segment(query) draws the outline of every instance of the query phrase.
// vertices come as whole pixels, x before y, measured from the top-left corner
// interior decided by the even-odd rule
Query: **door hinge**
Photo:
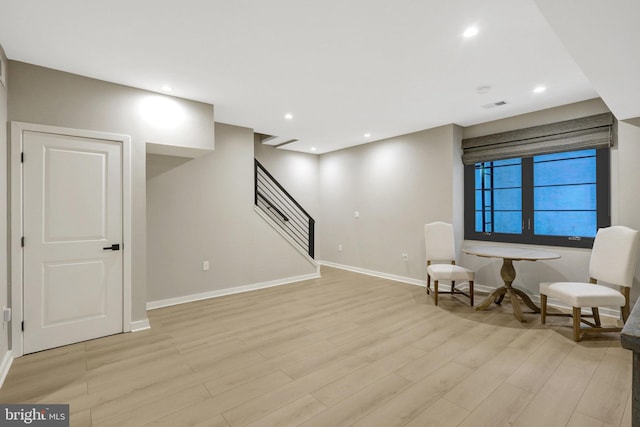
[[[21,163],[24,163],[24,152],[21,152],[21,160],[20,158]]]
[[[21,238],[21,247],[24,247],[25,240],[24,236],[22,237]]]

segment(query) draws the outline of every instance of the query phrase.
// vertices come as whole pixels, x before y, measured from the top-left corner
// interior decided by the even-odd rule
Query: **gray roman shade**
[[[462,157],[463,163],[467,165],[486,161],[522,157],[530,157],[536,155],[565,151],[596,148],[604,148],[612,146],[614,141],[613,123],[615,119],[610,112],[596,115],[544,125],[462,140],[463,153]]]

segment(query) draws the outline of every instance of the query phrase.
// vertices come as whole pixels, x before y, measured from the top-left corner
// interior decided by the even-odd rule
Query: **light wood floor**
[[[0,393],[1,403],[70,403],[72,426],[291,426],[507,426],[630,426],[631,353],[620,347],[618,334],[610,334],[573,343],[568,319],[550,318],[551,325],[540,325],[537,315],[528,314],[529,323],[521,324],[514,319],[509,305],[475,313],[466,303],[443,294],[437,308],[423,288],[324,267],[321,279],[150,311],[151,330],[108,337],[17,358]]]

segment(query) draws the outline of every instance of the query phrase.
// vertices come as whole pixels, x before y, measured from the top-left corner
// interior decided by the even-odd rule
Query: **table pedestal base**
[[[509,294],[510,300],[513,308],[514,316],[517,320],[523,323],[528,321],[523,317],[523,313],[520,304],[520,299],[535,313],[540,313],[540,309],[537,307],[526,293],[518,289],[504,286],[493,290],[486,299],[480,305],[475,307],[475,310],[479,311],[486,310],[493,303],[500,305],[504,298],[505,294]]]
[[[492,303],[501,304],[506,294],[508,294],[512,305],[515,318],[524,324],[528,321],[524,319],[520,303],[520,299],[535,313],[539,313],[540,309],[535,305],[528,295],[524,292],[511,286],[516,274],[513,266],[512,259],[504,258],[501,270],[501,277],[506,285],[492,291],[484,301],[480,305],[475,308],[477,311],[486,310]]]

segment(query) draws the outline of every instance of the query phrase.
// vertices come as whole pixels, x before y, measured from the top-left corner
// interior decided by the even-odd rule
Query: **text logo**
[[[61,404],[0,404],[0,425],[5,426],[28,426],[51,427],[69,427],[69,405]]]

